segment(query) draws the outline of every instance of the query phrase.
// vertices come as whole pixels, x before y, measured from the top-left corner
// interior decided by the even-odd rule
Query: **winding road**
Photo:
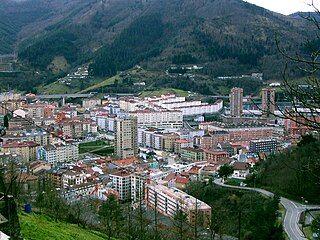
[[[320,206],[316,206],[304,205],[301,204],[282,197],[281,196],[280,201],[280,202],[284,207],[286,209],[286,213],[282,224],[283,224],[284,229],[288,236],[290,240],[307,240],[307,239],[304,235],[299,226],[299,221],[301,213],[307,210],[316,210],[320,209]],[[216,184],[225,187],[241,189],[255,191],[260,193],[269,197],[273,197],[275,195],[274,194],[268,191],[262,189],[246,187],[233,186],[224,184],[221,179],[217,179],[213,182]]]

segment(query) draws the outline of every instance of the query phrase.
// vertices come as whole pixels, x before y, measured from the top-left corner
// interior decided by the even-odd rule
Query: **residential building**
[[[85,108],[91,108],[101,104],[101,99],[87,98],[89,99],[83,99],[82,102],[82,106]]]
[[[181,151],[181,158],[184,159],[192,161],[201,161],[205,160],[205,153],[203,149],[187,148],[182,148]]]
[[[262,112],[266,117],[270,117],[275,111],[275,89],[271,88],[263,88],[262,91]]]
[[[239,117],[242,115],[243,109],[243,89],[241,88],[235,87],[231,89],[230,100],[230,106],[231,116],[234,117]]]
[[[265,139],[267,140],[261,139],[259,140],[254,140],[250,141],[250,146],[249,148],[251,152],[256,153],[273,153],[277,151],[279,143],[277,141],[270,139]]]
[[[174,145],[174,151],[176,154],[180,154],[181,153],[181,149],[184,148],[192,148],[193,146],[193,142],[192,140],[178,139],[179,140],[175,140]]]
[[[230,134],[228,131],[220,130],[215,130],[217,131],[213,131],[201,137],[200,136],[195,138],[195,145],[196,145],[204,149],[209,149],[214,147],[219,143],[230,142]]]
[[[250,164],[246,162],[236,162],[231,166],[233,166],[233,170],[232,177],[234,178],[245,179],[248,174],[249,174]]]
[[[115,153],[118,157],[122,159],[135,157],[138,153],[138,135],[137,122],[137,118],[133,117],[121,117],[123,118],[117,117],[119,118],[116,118],[114,123],[115,145]]]
[[[228,159],[229,155],[227,152],[221,151],[213,151],[206,149],[204,149],[205,155],[205,160],[209,162],[210,163],[220,163],[226,161]]]
[[[77,143],[71,144],[59,143],[55,143],[57,144],[51,144],[43,146],[39,146],[37,149],[37,159],[40,160],[45,161],[52,165],[56,165],[58,163],[64,163],[78,160],[79,154],[79,147]]]
[[[78,171],[70,170],[65,172],[64,172],[62,177],[63,185],[64,188],[71,187],[82,184],[86,182],[86,175],[84,172]]]
[[[274,128],[272,127],[265,126],[259,127],[253,127],[255,126],[249,127],[243,127],[245,126],[237,127],[230,127],[228,126],[224,127],[216,126],[212,124],[211,124],[209,125],[208,126],[208,131],[224,131],[228,132],[229,136],[229,141],[233,142],[236,141],[247,141],[259,139],[265,139],[270,138],[272,137]]]
[[[181,111],[175,110],[135,110],[137,111],[129,112],[130,117],[131,116],[137,117],[138,125],[138,127],[157,128],[172,129],[181,128],[183,125],[183,116]]]
[[[210,226],[211,216],[211,207],[205,203],[195,198],[176,188],[169,188],[163,185],[147,184],[146,187],[146,203],[147,207],[154,208],[161,213],[172,218],[174,217],[178,210],[182,210],[187,216],[189,222],[194,225],[196,223],[204,227]]]
[[[21,142],[13,141],[7,141],[6,143],[2,144],[1,148],[0,146],[0,151],[6,153],[14,153],[22,156],[23,161],[26,163],[30,161],[36,160],[36,149],[40,145],[32,141],[25,141]]]
[[[119,194],[118,196],[120,201],[127,201],[131,200],[131,177],[132,173],[124,169],[112,174],[110,174],[110,178],[112,182],[113,187]]]

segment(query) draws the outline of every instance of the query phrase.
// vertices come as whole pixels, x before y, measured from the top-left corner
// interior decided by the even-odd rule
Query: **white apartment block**
[[[172,129],[177,128],[181,128],[183,125],[183,116],[181,111],[173,110],[174,111],[166,110],[162,110],[158,111],[152,110],[136,110],[138,111],[130,112],[129,115],[132,116],[137,117],[138,121],[138,127],[144,127],[163,128],[167,129],[170,128]]]
[[[207,113],[216,113],[220,111],[223,107],[223,102],[222,100],[218,100],[214,104],[202,103],[198,104],[200,105],[183,106],[171,108],[174,110],[178,110],[182,111],[183,116],[192,115],[202,114]]]
[[[114,131],[114,124],[116,116],[117,115],[102,114],[100,114],[96,116],[96,122],[99,128],[99,129],[109,131]]]
[[[52,165],[56,165],[58,163],[63,163],[78,160],[79,156],[79,148],[78,144],[48,144],[50,145],[41,146],[37,148],[37,159],[40,160],[45,161]]]
[[[119,194],[118,196],[120,201],[126,201],[131,200],[131,175],[132,173],[125,170],[122,170],[113,174],[110,174],[110,178],[112,182],[113,187]]]
[[[73,187],[74,185],[78,185],[82,184],[86,182],[86,174],[82,172],[72,171],[71,170],[66,172],[62,174],[63,187],[65,188],[69,187]]]
[[[210,225],[211,217],[211,207],[205,203],[195,198],[176,188],[169,188],[165,186],[161,185],[151,184],[146,184],[146,203],[147,207],[154,208],[161,213],[172,218],[173,218],[178,210],[182,210],[188,217],[188,221],[192,224],[196,223],[204,227],[208,227]]]

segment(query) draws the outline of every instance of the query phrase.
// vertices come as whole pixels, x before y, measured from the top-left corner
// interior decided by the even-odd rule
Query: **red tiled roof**
[[[176,179],[176,183],[188,183],[189,181],[189,179],[188,178],[178,177]]]
[[[135,158],[130,158],[126,159],[120,160],[115,160],[113,163],[119,166],[122,166],[129,165],[134,163],[139,159]]]

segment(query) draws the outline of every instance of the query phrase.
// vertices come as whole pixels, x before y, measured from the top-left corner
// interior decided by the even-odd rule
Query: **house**
[[[190,181],[189,178],[183,177],[176,177],[176,188],[183,189],[185,189],[187,185]]]
[[[241,179],[245,179],[248,174],[249,174],[250,164],[246,162],[235,162],[233,165],[233,172],[232,177],[235,178]]]

